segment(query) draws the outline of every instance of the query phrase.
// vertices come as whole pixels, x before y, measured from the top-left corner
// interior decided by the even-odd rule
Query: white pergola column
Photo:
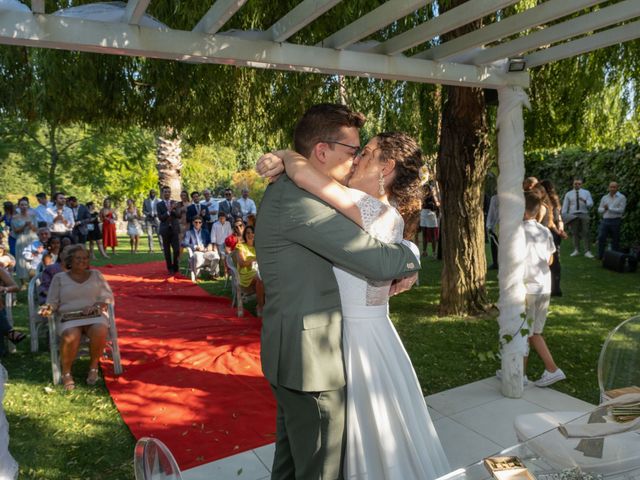
[[[499,168],[498,185],[499,217],[499,286],[498,317],[502,364],[502,392],[506,397],[521,398],[523,391],[523,358],[527,351],[527,337],[522,335],[521,329],[528,328],[524,316],[525,289],[523,279],[524,275],[525,241],[523,228],[524,198],[522,187],[525,172],[523,147],[524,139],[523,105],[530,107],[528,97],[521,87],[506,86],[498,89],[499,104],[497,118],[498,140],[498,164]]]

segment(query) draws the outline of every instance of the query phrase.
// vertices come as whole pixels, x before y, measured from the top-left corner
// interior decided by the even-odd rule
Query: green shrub
[[[589,151],[573,148],[560,151],[538,150],[525,154],[526,175],[533,175],[540,179],[550,179],[555,185],[558,192],[561,196],[572,187],[572,180],[576,177],[584,179],[584,187],[592,193],[595,207],[591,210],[592,219],[591,225],[595,232],[600,221],[597,207],[603,195],[607,194],[609,181],[618,181],[620,192],[627,196],[627,205],[622,227],[622,246],[632,246],[640,244],[640,145],[636,143],[629,143],[616,149],[608,149]]]

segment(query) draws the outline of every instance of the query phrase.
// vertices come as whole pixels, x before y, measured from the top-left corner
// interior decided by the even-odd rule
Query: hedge
[[[640,210],[638,206],[640,199],[640,145],[636,143],[629,143],[616,149],[589,151],[573,148],[557,151],[542,150],[534,151],[525,154],[526,175],[550,180],[554,183],[562,201],[565,192],[571,189],[574,177],[582,178],[584,182],[583,187],[591,192],[594,202],[594,207],[591,211],[594,240],[600,220],[597,210],[601,197],[608,193],[608,186],[611,181],[618,181],[619,191],[627,197],[626,212],[623,219],[621,246],[632,247],[640,245]]]

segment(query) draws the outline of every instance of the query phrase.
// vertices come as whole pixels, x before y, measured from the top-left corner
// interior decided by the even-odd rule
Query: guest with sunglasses
[[[239,202],[233,199],[233,193],[231,189],[227,188],[224,193],[225,199],[219,203],[218,207],[218,211],[226,214],[227,220],[231,222],[235,218],[242,217],[242,208]]]
[[[210,234],[203,226],[203,219],[200,217],[195,217],[192,223],[192,227],[186,232],[183,245],[193,253],[190,257],[190,265],[191,271],[195,273],[196,278],[199,271],[203,268],[209,268],[212,273],[216,273],[220,257],[211,240]]]

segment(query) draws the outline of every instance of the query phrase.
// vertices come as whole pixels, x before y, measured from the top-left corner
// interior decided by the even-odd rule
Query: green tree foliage
[[[542,179],[551,179],[561,195],[571,188],[573,178],[578,177],[584,179],[584,187],[591,192],[595,205],[591,212],[592,218],[592,225],[595,229],[601,220],[596,209],[602,196],[608,193],[608,183],[617,180],[621,192],[627,197],[626,213],[622,226],[622,243],[628,245],[638,245],[640,241],[640,144],[633,142],[617,148],[588,151],[576,148],[561,150],[542,150],[531,152],[526,155],[527,173]]]

